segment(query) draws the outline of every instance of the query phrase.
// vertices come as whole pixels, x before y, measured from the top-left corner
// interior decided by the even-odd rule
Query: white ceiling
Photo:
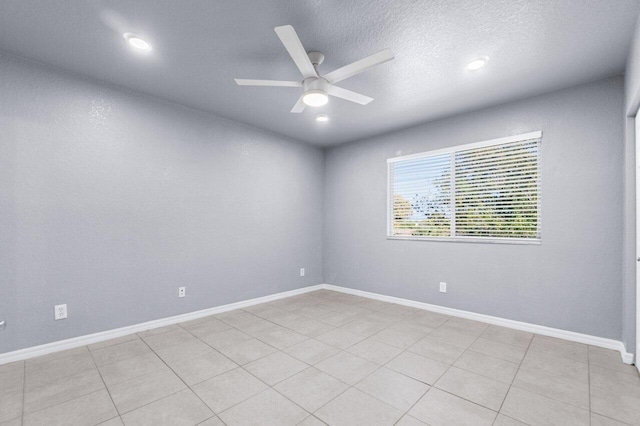
[[[640,5],[638,0],[415,0],[411,1],[353,0],[189,0],[0,0],[0,50],[224,116],[313,144],[330,145],[353,140],[461,112],[590,81],[622,73]],[[323,108],[309,108],[302,114],[288,113],[301,93],[295,88],[237,87],[232,78],[301,79],[297,70],[272,28],[284,24],[294,25],[306,49],[324,52],[326,59],[319,69],[322,74],[387,47],[394,51],[396,59],[338,84],[376,99],[366,107],[334,98]],[[133,32],[146,38],[155,48],[149,56],[131,52],[122,39],[123,32]],[[481,54],[491,57],[486,67],[476,72],[466,71],[465,65]],[[324,111],[332,118],[329,123],[315,123],[314,116]]]

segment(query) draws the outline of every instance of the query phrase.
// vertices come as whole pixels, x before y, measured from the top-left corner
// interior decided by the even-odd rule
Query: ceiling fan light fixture
[[[305,92],[303,96],[303,101],[305,105],[313,107],[317,107],[321,106],[326,105],[328,101],[328,97],[327,93],[321,90],[313,89]]]
[[[124,38],[130,46],[137,50],[147,52],[152,49],[151,45],[147,42],[134,34],[130,33],[125,33],[123,36]]]
[[[469,63],[466,67],[468,70],[473,71],[477,70],[481,68],[486,65],[486,64],[489,59],[487,56],[482,56],[478,58]]]

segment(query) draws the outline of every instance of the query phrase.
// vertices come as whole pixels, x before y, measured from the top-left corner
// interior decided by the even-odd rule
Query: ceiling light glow
[[[124,36],[125,39],[131,47],[141,51],[151,51],[151,45],[147,42],[139,37],[133,34],[129,33],[125,33]]]
[[[473,61],[469,63],[466,67],[468,70],[473,71],[477,70],[483,67],[487,62],[489,58],[485,56],[482,56]]]
[[[303,101],[307,106],[316,107],[325,105],[328,101],[328,96],[325,91],[319,90],[310,90],[305,92],[303,96]]]
[[[320,114],[316,117],[316,121],[321,122],[325,122],[329,121],[329,119],[328,115],[324,114]]]

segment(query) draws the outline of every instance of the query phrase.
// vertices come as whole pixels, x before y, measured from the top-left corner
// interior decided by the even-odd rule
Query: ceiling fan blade
[[[373,98],[333,85],[329,85],[328,90],[328,94],[343,99],[363,105],[365,105],[373,101]]]
[[[306,106],[303,101],[303,94],[298,100],[290,112],[293,113],[302,113],[305,109]]]
[[[244,86],[262,86],[285,87],[301,87],[303,82],[293,81],[287,81],[267,80],[245,79],[234,79],[237,85]]]
[[[273,28],[305,79],[312,77],[317,77],[317,73],[306,52],[294,28],[290,25],[286,25]]]
[[[329,83],[335,83],[341,81],[375,66],[394,59],[394,53],[389,49],[385,49],[374,54],[335,70],[323,76]]]

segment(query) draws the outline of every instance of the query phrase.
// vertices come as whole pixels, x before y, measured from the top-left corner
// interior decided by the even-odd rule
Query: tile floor
[[[204,425],[460,425],[640,425],[640,379],[634,367],[623,364],[617,352],[324,290],[153,330],[0,367],[0,425]]]

